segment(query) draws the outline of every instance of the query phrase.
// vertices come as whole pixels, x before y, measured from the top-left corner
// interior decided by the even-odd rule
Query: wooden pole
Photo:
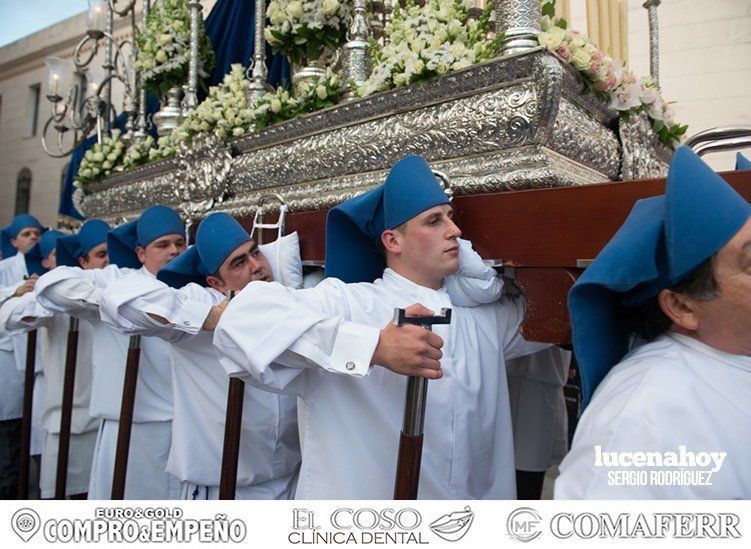
[[[229,383],[226,414],[224,438],[220,479],[219,500],[235,500],[237,476],[239,457],[240,440],[242,431],[242,420],[244,400],[245,384],[240,378],[230,378]],[[228,299],[232,299],[233,293],[231,290],[228,294]]]
[[[37,330],[28,331],[27,340],[24,392],[22,424],[21,439],[21,453],[19,479],[18,498],[23,500],[28,499],[30,468],[31,433],[32,429],[32,410],[36,355]]]
[[[65,499],[68,467],[72,414],[77,358],[79,327],[79,319],[71,317],[68,334],[66,352],[60,426],[55,492],[55,499]]]
[[[140,335],[130,336],[127,358],[120,417],[112,486],[111,499],[116,500],[124,500],[124,494],[127,470],[134,407],[140,358]]]
[[[416,500],[418,495],[423,439],[424,420],[426,411],[427,393],[427,378],[411,376],[408,378],[403,425],[400,435],[394,493],[394,500]],[[429,317],[407,317],[405,309],[395,309],[395,321],[397,325],[414,324],[431,331],[434,324],[449,324],[451,317],[451,309],[443,309],[441,315]]]

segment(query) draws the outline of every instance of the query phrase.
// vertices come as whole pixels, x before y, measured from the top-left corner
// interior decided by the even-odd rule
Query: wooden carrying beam
[[[79,328],[79,319],[71,317],[68,334],[62,399],[58,455],[56,474],[55,499],[65,499],[66,493],[72,415],[77,356]]]
[[[32,422],[32,411],[36,352],[37,330],[28,331],[27,340],[23,408],[21,439],[21,449],[18,499],[28,499],[29,480],[30,472],[30,457]]]
[[[480,255],[506,267],[515,267],[517,281],[525,291],[528,302],[528,312],[522,331],[528,339],[556,343],[569,343],[571,330],[568,325],[567,294],[584,266],[596,256],[624,221],[637,200],[664,193],[666,178],[644,180],[605,183],[573,187],[563,187],[456,197],[453,201],[456,222],[463,231],[463,237],[471,241]],[[299,235],[303,262],[323,264],[325,254],[325,225],[326,211],[288,213],[286,219],[286,233],[297,231]],[[720,173],[745,199],[751,199],[751,170]],[[253,219],[246,218],[239,220],[250,227]]]

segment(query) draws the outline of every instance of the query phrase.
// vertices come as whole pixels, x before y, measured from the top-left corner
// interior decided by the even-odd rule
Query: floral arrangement
[[[352,11],[351,2],[336,0],[270,0],[266,13],[271,23],[265,28],[265,37],[275,52],[286,55],[292,63],[301,64],[316,60],[322,56],[324,49],[335,50],[344,43]]]
[[[122,170],[126,171],[149,162],[150,158],[149,154],[151,149],[155,147],[155,139],[150,135],[144,139],[135,141],[126,149],[125,154],[122,159]]]
[[[270,125],[337,104],[341,100],[342,92],[339,77],[328,68],[323,76],[319,78],[301,82],[294,96],[282,87],[277,88],[274,92],[267,93],[264,97],[255,104],[253,111],[254,129],[258,132]]]
[[[116,129],[112,131],[111,136],[103,138],[101,142],[95,144],[86,152],[80,164],[76,178],[77,184],[82,188],[90,184],[105,178],[111,174],[122,162],[124,158],[126,149],[125,143],[121,140],[121,132]]]
[[[450,2],[438,0],[427,0],[424,6],[415,5],[414,0],[408,0],[403,10],[396,2],[392,20],[385,30],[387,38],[385,46],[381,48],[373,42],[373,71],[369,79],[357,89],[358,96],[366,96],[375,92],[394,88],[416,82],[423,82],[453,70],[457,70],[495,57],[499,51],[502,35],[492,39],[488,38],[488,24],[496,2],[490,1],[477,20],[470,20],[469,11],[472,6],[472,0],[454,0]]]
[[[192,139],[200,133],[212,132],[222,138],[239,137],[249,132],[253,125],[252,111],[247,104],[247,93],[248,82],[245,76],[245,68],[240,64],[233,64],[229,73],[225,75],[222,83],[218,86],[210,87],[208,97],[193,111],[188,116],[174,132],[176,139],[181,142]]]
[[[189,0],[160,0],[149,13],[144,31],[137,33],[138,54],[135,64],[136,69],[141,73],[145,87],[157,96],[162,96],[172,87],[184,85],[188,77],[190,42],[190,23]],[[207,78],[214,67],[215,60],[212,47],[209,39],[205,33],[202,19],[199,12],[199,77]]]
[[[650,120],[653,129],[662,143],[669,147],[674,148],[679,144],[689,126],[677,124],[672,107],[661,97],[657,84],[650,78],[638,78],[620,61],[613,59],[598,49],[581,33],[567,28],[567,23],[564,19],[554,18],[554,10],[555,0],[547,0],[543,5],[542,31],[538,37],[540,44],[557,54],[576,68],[584,78],[585,90],[596,93],[613,108],[619,111],[624,120],[637,113],[645,113]]]

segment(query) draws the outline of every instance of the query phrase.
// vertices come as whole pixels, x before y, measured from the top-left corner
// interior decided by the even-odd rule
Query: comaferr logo
[[[529,507],[523,507],[515,510],[509,515],[506,525],[509,536],[518,541],[525,542],[529,542],[539,537],[542,532],[542,520],[540,514],[535,510]]]
[[[672,513],[638,514],[624,513],[613,515],[606,513],[585,513],[558,513],[551,519],[550,528],[553,535],[561,540],[576,537],[584,539],[601,538],[627,539],[632,538],[674,538],[678,539],[687,538],[721,539],[742,537],[739,530],[740,518],[734,513]]]

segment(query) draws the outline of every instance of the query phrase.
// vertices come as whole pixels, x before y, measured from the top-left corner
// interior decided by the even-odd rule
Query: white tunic
[[[86,270],[68,267],[59,267],[41,277],[37,284],[37,293],[41,305],[54,311],[65,312],[90,320],[93,330],[94,343],[93,356],[93,385],[91,401],[91,415],[101,418],[119,420],[128,343],[128,337],[110,327],[99,319],[99,303],[103,289],[111,282],[129,273],[138,273],[142,280],[154,278],[145,268],[135,271],[111,265],[103,269]],[[172,420],[171,363],[168,346],[165,342],[155,338],[142,338],[141,349],[133,422],[168,421]]]
[[[392,499],[399,436],[402,422],[407,378],[379,366],[369,366],[381,329],[393,320],[394,308],[419,303],[437,312],[443,307],[454,308],[450,326],[436,326],[434,331],[443,338],[442,379],[429,382],[419,497],[425,499],[515,498],[513,446],[504,360],[544,348],[524,341],[517,330],[524,316],[524,303],[503,298],[496,303],[469,308],[454,306],[445,288],[435,290],[417,285],[387,268],[382,278],[371,284],[346,284],[330,278],[314,288],[294,291],[275,283],[252,282],[229,304],[215,332],[214,343],[219,350],[221,363],[230,375],[249,377],[262,386],[302,397],[299,404],[303,434],[303,461],[296,498],[307,499]]]
[[[671,333],[639,347],[612,369],[598,387],[577,428],[571,451],[560,465],[561,474],[555,484],[555,499],[749,499],[751,495],[751,410],[748,403],[751,392],[751,357],[723,353],[693,338]],[[708,466],[692,466],[689,454],[727,453],[719,468],[707,480],[705,473],[717,468],[714,461]],[[651,464],[635,453],[652,453]],[[682,485],[669,481],[667,475],[684,475],[678,477]],[[622,485],[624,476],[636,485]],[[613,456],[623,461],[610,461],[611,452],[619,452]],[[675,454],[679,461],[673,461],[671,454]],[[644,484],[639,477],[647,477]],[[712,485],[701,485],[708,480]]]
[[[174,407],[173,434],[167,470],[183,482],[200,486],[214,487],[219,486],[229,377],[219,363],[212,342],[212,333],[200,329],[212,306],[220,303],[225,297],[215,290],[192,284],[177,290],[155,279],[144,281],[141,277],[130,275],[110,284],[102,295],[101,308],[102,318],[127,333],[137,333],[161,337],[172,343]],[[245,499],[288,499],[294,495],[293,489],[300,462],[300,453],[296,417],[296,399],[292,396],[274,394],[246,385],[238,473],[237,497]],[[157,322],[149,314],[159,315],[169,321],[168,326]],[[187,497],[195,490],[188,490]]]
[[[93,335],[93,373],[90,414],[103,420],[95,450],[89,494],[89,499],[107,499],[110,494],[127,353],[128,337],[102,322],[99,316],[99,303],[103,289],[111,282],[127,274],[135,272],[144,279],[154,278],[145,268],[135,271],[111,265],[103,269],[84,270],[70,267],[59,267],[39,278],[36,287],[39,301],[44,307],[83,318],[91,324]],[[172,403],[170,370],[171,360],[167,343],[155,338],[142,338],[125,495],[127,499],[169,499],[179,496],[179,485],[165,470],[171,435]]]
[[[14,354],[13,337],[4,330],[0,330],[0,421],[22,418],[23,411],[24,373],[16,367],[16,358]],[[26,274],[26,267],[21,253],[0,261],[0,301],[4,302],[13,296],[18,286],[22,284],[23,278]]]
[[[571,353],[558,347],[554,346],[537,353],[509,361],[507,365],[509,392],[513,425],[516,470],[539,472],[546,471],[551,465],[559,463],[567,451],[568,437],[567,415],[563,389],[567,380]]]
[[[0,329],[0,420],[22,418],[23,410],[24,375],[26,364],[27,335],[19,332],[11,333]],[[37,337],[34,389],[32,408],[31,456],[42,453],[44,436],[40,420],[46,392],[46,386],[41,365],[41,341]],[[0,303],[10,299],[28,274],[24,254],[19,253],[0,261]]]

